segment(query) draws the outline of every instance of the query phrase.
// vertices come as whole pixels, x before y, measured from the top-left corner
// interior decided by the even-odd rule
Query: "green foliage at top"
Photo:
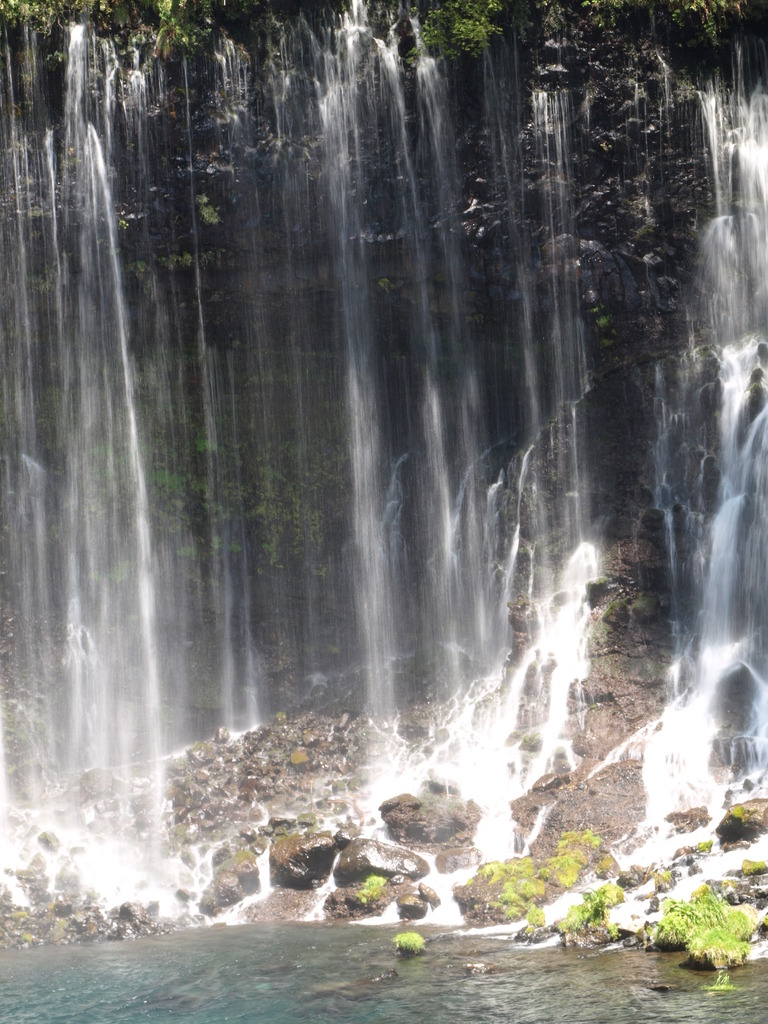
[[[28,23],[37,30],[49,33],[54,25],[67,23],[86,15],[104,30],[129,25],[148,28],[155,32],[157,53],[166,56],[181,52],[191,53],[206,45],[214,25],[245,25],[280,10],[281,5],[261,0],[0,0],[0,19],[10,24]],[[465,55],[478,58],[496,35],[509,28],[523,36],[534,20],[551,16],[563,20],[568,4],[567,0],[442,0],[428,12],[422,28],[422,43],[452,59]],[[745,6],[742,0],[578,0],[599,26],[609,25],[639,12],[649,15],[665,10],[674,23],[691,34],[691,41],[716,43],[720,34],[742,16]],[[300,8],[339,8],[342,0],[297,0]]]
[[[414,956],[422,953],[425,945],[425,940],[418,932],[403,932],[398,934],[392,939],[398,954],[402,956]]]
[[[614,24],[621,18],[642,11],[652,14],[658,11],[666,11],[677,26],[692,32],[691,42],[702,42],[717,43],[719,34],[731,23],[742,17],[744,6],[740,0],[583,0],[583,5],[595,15],[600,24]]]
[[[135,27],[147,27],[156,31],[156,51],[165,57],[178,52],[193,52],[201,48],[209,39],[214,23],[231,24],[253,18],[265,9],[264,0],[0,0],[0,19],[11,25],[26,23],[38,31],[50,32],[53,27],[75,21],[86,16],[99,26],[107,30],[131,24]]]
[[[10,24],[29,23],[35,28],[44,31],[49,31],[53,25],[61,21],[66,17],[73,17],[81,12],[90,10],[90,3],[86,0],[80,5],[69,4],[64,0],[0,0],[0,17]]]
[[[422,30],[422,39],[427,46],[440,49],[450,58],[456,58],[461,52],[478,57],[488,45],[492,37],[502,31],[498,20],[504,8],[503,0],[444,0],[440,7],[430,12]]]

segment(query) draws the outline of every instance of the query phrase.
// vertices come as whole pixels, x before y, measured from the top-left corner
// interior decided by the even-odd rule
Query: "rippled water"
[[[621,951],[585,953],[557,948],[520,949],[503,937],[484,934],[434,933],[421,929],[429,940],[425,955],[405,962],[393,956],[392,938],[396,929],[323,925],[215,929],[129,944],[7,952],[0,955],[0,1003],[5,1021],[98,1024],[147,1020],[171,1020],[207,1024],[229,1021],[271,1022],[422,1022],[434,1019],[477,1024],[500,1021],[522,1024],[592,1024],[714,1022],[758,1020],[768,995],[768,972],[763,961],[755,961],[732,973],[735,992],[707,992],[713,977],[679,969],[680,956]]]

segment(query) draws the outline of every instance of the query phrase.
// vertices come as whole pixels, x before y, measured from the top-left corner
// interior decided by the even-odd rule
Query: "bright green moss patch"
[[[756,927],[756,916],[752,908],[733,908],[706,885],[694,891],[689,902],[668,900],[664,904],[663,916],[652,937],[656,945],[663,950],[687,950],[689,954],[687,965],[701,970],[736,966],[744,962],[749,953],[749,940]]]
[[[713,839],[700,842],[697,847],[697,851],[701,854],[705,854],[711,852],[713,845]]]
[[[581,831],[569,831],[561,833],[561,838],[558,844],[558,852],[574,849],[589,850],[595,850],[599,848],[603,842],[601,838],[589,829]]]
[[[544,927],[546,923],[545,913],[542,908],[535,906],[528,911],[527,920],[529,926],[534,929]]]
[[[507,917],[511,920],[525,918],[536,900],[543,898],[545,893],[545,881],[535,872],[533,858],[527,857],[514,859],[504,862],[492,862],[481,867],[478,874],[485,883],[493,885],[501,883],[501,889],[497,902],[499,906],[504,908]]]
[[[767,869],[765,861],[754,861],[746,859],[742,862],[742,872],[745,877],[765,874]]]
[[[726,927],[711,929],[694,936],[688,946],[689,955],[686,964],[697,969],[719,969],[741,965],[745,962],[749,954],[750,946],[749,942],[736,938]]]
[[[376,902],[383,897],[387,882],[386,877],[374,874],[370,874],[365,880],[357,894],[360,901],[364,905],[370,902]]]
[[[547,880],[553,879],[564,888],[570,888],[577,882],[580,875],[589,863],[590,855],[602,845],[601,838],[588,829],[580,832],[570,831],[562,833],[555,857],[549,858],[539,875]]]
[[[418,955],[422,953],[425,945],[425,940],[418,932],[402,932],[394,936],[393,941],[398,955],[405,957],[410,957]]]
[[[564,854],[549,859],[544,870],[548,880],[553,877],[563,888],[571,888],[578,879],[579,875],[586,865],[587,861],[582,854]]]

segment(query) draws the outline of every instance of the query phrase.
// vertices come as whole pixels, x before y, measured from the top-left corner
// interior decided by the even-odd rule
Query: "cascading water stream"
[[[106,453],[112,473],[120,473],[114,460],[115,450],[124,445],[131,518],[127,531],[128,546],[119,537],[123,529],[116,506],[111,512],[112,520],[96,527],[92,513],[82,503],[81,494],[94,496],[82,464],[72,464],[70,505],[73,531],[85,527],[88,560],[73,567],[68,605],[78,616],[71,624],[72,633],[88,648],[86,665],[76,665],[75,691],[72,695],[73,733],[87,737],[80,747],[88,762],[109,765],[116,753],[126,761],[140,749],[154,763],[160,752],[160,709],[152,551],[145,480],[136,411],[134,378],[118,255],[117,230],[108,171],[98,133],[92,123],[86,121],[84,107],[88,78],[88,37],[83,26],[71,31],[67,89],[67,143],[77,156],[77,176],[65,176],[64,193],[71,196],[81,222],[80,246],[79,333],[81,344],[91,337],[116,341],[120,381],[118,388],[101,407],[100,397],[88,388],[91,375],[97,382],[106,370],[98,365],[102,356],[87,352],[75,371],[82,390],[78,429],[80,450],[72,453],[75,459],[90,458],[92,447],[105,428],[113,433]],[[112,675],[117,669],[112,659],[116,641],[107,637],[113,627],[111,602],[100,586],[94,594],[89,593],[90,580],[100,572],[95,567],[82,571],[97,556],[106,557],[113,573],[130,573],[135,591],[136,624],[131,653],[122,669],[136,675],[128,687],[136,693],[137,714],[130,740],[117,730],[121,694]],[[95,322],[91,311],[94,295],[100,308]],[[85,725],[94,711],[95,721]]]
[[[768,564],[766,436],[764,369],[768,349],[764,334],[768,310],[768,103],[762,86],[747,82],[748,53],[736,50],[737,85],[730,91],[710,87],[701,94],[701,109],[711,163],[716,215],[702,236],[701,313],[709,322],[720,368],[718,389],[689,395],[689,410],[709,404],[719,395],[717,454],[704,457],[695,484],[685,480],[679,455],[688,426],[688,412],[668,413],[661,376],[656,377],[661,412],[657,501],[667,517],[674,616],[676,620],[679,652],[671,680],[671,702],[657,730],[649,735],[644,755],[649,822],[659,823],[670,811],[706,804],[717,815],[727,788],[731,798],[745,780],[752,796],[761,793],[768,764],[768,706],[766,702],[765,581]],[[681,526],[687,521],[684,546],[696,552],[681,580],[676,541]],[[691,619],[685,608],[699,594],[699,619]],[[695,352],[688,358],[695,370]]]

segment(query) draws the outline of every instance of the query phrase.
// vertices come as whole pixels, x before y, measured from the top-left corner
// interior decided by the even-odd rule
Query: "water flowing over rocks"
[[[518,926],[526,942],[545,938],[544,909],[573,891],[611,880],[634,895],[631,938],[675,884],[708,873],[712,847],[759,843],[767,828],[762,618],[761,476],[750,469],[765,418],[766,340],[755,335],[739,354],[722,349],[758,328],[722,312],[732,299],[696,266],[719,262],[703,221],[725,232],[743,199],[723,196],[715,105],[689,55],[645,29],[634,39],[575,14],[558,32],[540,25],[523,48],[501,39],[482,61],[447,67],[415,52],[417,27],[405,16],[379,30],[356,2],[327,35],[290,18],[278,46],[251,59],[225,39],[214,60],[156,62],[148,49],[122,52],[78,27],[69,32],[66,60],[24,62],[41,42],[11,33],[0,102],[0,239],[4,253],[0,326],[3,380],[0,580],[3,786],[0,805],[6,887],[0,891],[0,945],[130,938],[208,922],[397,917],[428,922],[456,907],[468,923]],[[677,765],[681,715],[695,712],[703,693],[704,791],[675,796],[652,766]],[[729,901],[765,905],[765,879],[756,858],[719,888]],[[130,880],[110,878],[113,839],[141,866]],[[740,581],[732,582],[730,547],[747,535]],[[712,805],[727,793],[728,812],[710,835]],[[762,266],[732,269],[732,279],[765,281]],[[654,834],[685,847],[656,856]],[[717,631],[743,621],[754,627],[735,639]],[[599,926],[574,941],[605,942],[609,933]],[[136,901],[156,881],[161,895]]]
[[[406,794],[386,800],[378,809],[393,840],[433,852],[448,844],[453,847],[471,844],[474,833],[481,816],[480,808],[471,801],[465,802],[452,797],[429,794],[422,799]]]

